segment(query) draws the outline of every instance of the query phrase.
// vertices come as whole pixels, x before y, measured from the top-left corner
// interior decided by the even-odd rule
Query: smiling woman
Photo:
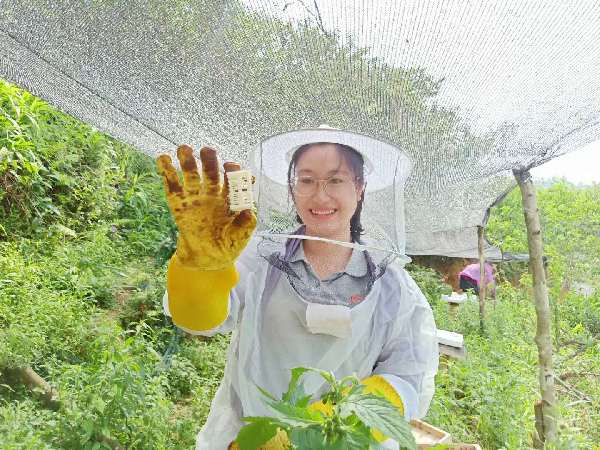
[[[287,219],[281,233],[268,226],[253,233],[257,221],[253,210],[232,213],[228,207],[227,183],[221,187],[215,150],[205,148],[200,151],[203,177],[199,175],[191,147],[181,145],[178,151],[184,182],[180,182],[168,156],[162,155],[157,162],[163,175],[169,203],[180,233],[176,252],[169,265],[164,306],[176,325],[190,333],[205,335],[234,331],[224,377],[205,424],[198,436],[197,449],[225,449],[236,437],[245,416],[270,416],[274,414],[264,402],[257,385],[279,398],[286,391],[293,367],[311,367],[333,373],[337,379],[354,374],[367,385],[376,377],[385,387],[382,392],[392,392],[397,406],[407,420],[425,415],[433,393],[433,378],[437,370],[438,352],[436,329],[431,310],[421,291],[402,267],[403,246],[402,183],[408,172],[407,158],[393,146],[357,133],[328,129],[294,131],[268,139],[259,147],[254,161],[262,162],[257,172],[258,220]],[[303,380],[303,388],[316,403],[328,388],[322,378],[310,373]],[[362,227],[361,218],[373,199],[369,226]],[[224,163],[225,175],[241,167],[235,163]],[[388,438],[387,448],[398,448],[398,443]]]
[[[348,146],[329,143],[317,143],[302,145],[294,154],[288,170],[288,180],[298,215],[297,220],[306,227],[304,231],[307,236],[315,236],[343,242],[360,242],[360,235],[363,230],[360,224],[360,218],[365,187],[364,174],[364,161],[360,153]],[[317,274],[321,279],[344,268],[352,253],[351,249],[320,241],[310,240],[304,242],[304,250],[312,266],[319,267]],[[324,259],[329,260],[323,268]]]

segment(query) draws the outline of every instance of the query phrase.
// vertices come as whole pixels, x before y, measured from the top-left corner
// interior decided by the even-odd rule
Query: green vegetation
[[[111,448],[115,441],[130,449],[190,449],[208,411],[212,397],[222,376],[228,337],[204,339],[181,336],[162,314],[165,263],[174,250],[175,232],[152,160],[57,111],[16,87],[0,82],[0,439],[3,449],[84,449]],[[445,289],[434,272],[412,266],[411,272],[430,300],[440,328],[464,333],[469,356],[466,361],[448,361],[437,376],[437,389],[427,421],[451,433],[457,441],[478,442],[486,449],[521,449],[529,447],[533,428],[533,403],[538,398],[537,353],[534,342],[535,316],[530,293],[530,277],[521,267],[518,287],[505,282],[499,286],[496,306],[489,306],[487,335],[479,334],[477,304],[464,304],[454,320],[438,297]],[[599,187],[580,189],[561,183],[539,191],[550,270],[551,296],[556,319],[556,370],[562,381],[558,386],[561,416],[561,441],[556,448],[592,449],[600,440],[600,387],[597,376],[600,371],[600,294],[588,297],[561,286],[581,282],[598,287],[598,234],[600,211]],[[524,251],[525,234],[517,194],[513,193],[493,212],[490,232],[507,250]],[[15,376],[15,369],[31,367],[59,391],[59,405],[50,408],[40,393],[27,389]]]
[[[292,444],[294,449],[301,450],[321,449],[325,450],[346,449],[367,450],[377,448],[378,442],[370,430],[374,429],[397,441],[402,449],[416,450],[416,444],[408,424],[395,406],[382,396],[366,393],[365,388],[356,376],[349,376],[337,381],[333,373],[311,368],[299,367],[292,369],[290,382],[287,390],[279,400],[268,392],[261,389],[266,404],[280,415],[276,418],[270,417],[245,417],[246,424],[240,431],[236,440],[241,450],[257,450],[277,435],[279,430],[284,431],[287,437],[284,445]],[[310,403],[312,396],[304,391],[300,378],[307,372],[313,372],[321,376],[330,388],[321,398],[320,408]]]
[[[61,113],[16,87],[0,82],[0,439],[3,449],[67,448],[71,449],[106,448],[111,439],[133,449],[190,448],[221,378],[227,339],[222,337],[206,342],[179,336],[162,314],[161,300],[164,289],[164,264],[173,252],[175,231],[152,160]],[[31,392],[14,378],[15,369],[29,366],[58,389],[60,405],[57,410],[47,409],[41,396]]]

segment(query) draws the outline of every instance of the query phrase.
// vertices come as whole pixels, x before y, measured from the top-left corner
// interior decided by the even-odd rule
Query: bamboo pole
[[[485,295],[486,291],[485,274],[484,242],[483,235],[484,237],[483,226],[478,226],[478,249],[480,268],[479,293],[479,301],[480,323],[480,327],[482,334],[485,329],[484,320],[485,322]]]
[[[551,317],[545,271],[543,264],[543,243],[535,188],[528,170],[520,171],[513,171],[520,188],[527,231],[529,252],[529,261],[533,279],[533,288],[537,321],[537,327],[535,341],[538,349],[539,379],[541,395],[541,402],[535,407],[536,413],[536,426],[541,443],[555,440],[556,434],[556,398],[552,358]]]

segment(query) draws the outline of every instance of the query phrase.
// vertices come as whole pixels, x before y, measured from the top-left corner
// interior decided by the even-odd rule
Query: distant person
[[[479,295],[480,287],[480,262],[476,262],[468,265],[459,273],[459,286],[462,291],[472,290],[477,295]],[[485,281],[488,292],[495,298],[495,283],[493,266],[489,263],[485,261],[484,265],[485,275]]]

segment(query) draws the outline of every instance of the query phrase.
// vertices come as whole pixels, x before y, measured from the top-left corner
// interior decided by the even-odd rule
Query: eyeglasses
[[[292,189],[294,194],[301,197],[314,195],[318,192],[320,184],[322,184],[324,192],[332,196],[343,194],[351,191],[354,186],[354,182],[358,178],[345,175],[335,175],[326,179],[318,179],[311,176],[303,176],[295,177],[292,181]]]

